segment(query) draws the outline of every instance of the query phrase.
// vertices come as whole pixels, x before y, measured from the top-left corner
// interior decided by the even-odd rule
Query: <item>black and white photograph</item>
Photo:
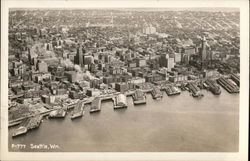
[[[1,136],[1,142],[5,141],[6,159],[12,154],[16,156],[15,160],[21,160],[22,155],[32,153],[49,155],[55,152],[86,154],[93,152],[102,154],[119,153],[131,154],[136,153],[149,154],[160,153],[165,154],[172,153],[212,153],[232,154],[236,156],[227,159],[243,161],[247,160],[246,151],[248,139],[247,132],[248,90],[249,50],[242,50],[242,44],[249,45],[249,37],[240,30],[249,24],[242,24],[242,6],[191,6],[168,6],[166,1],[163,6],[154,1],[157,5],[144,7],[143,5],[127,6],[120,5],[104,7],[96,2],[96,7],[85,6],[86,2],[82,1],[82,6],[60,6],[57,1],[50,6],[31,5],[27,2],[19,6],[10,6],[5,8],[5,27],[4,42],[5,46],[1,55],[1,83],[1,104],[1,126],[5,126],[5,134]],[[72,4],[68,1],[61,1],[67,4]],[[244,135],[244,144],[240,143]],[[159,159],[156,154],[154,160]]]

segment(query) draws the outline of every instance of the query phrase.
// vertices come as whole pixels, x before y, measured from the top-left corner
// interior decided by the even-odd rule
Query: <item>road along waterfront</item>
[[[89,114],[90,105],[86,105],[86,112],[83,117],[71,121],[69,112],[64,119],[44,119],[39,128],[16,138],[12,138],[11,135],[13,128],[9,128],[9,151],[40,151],[55,152],[55,151],[64,152],[156,152],[234,152],[238,151],[239,133],[239,94],[230,94],[222,88],[221,95],[213,95],[210,91],[202,90],[205,96],[201,99],[194,98],[186,90],[179,95],[173,96],[169,96],[164,92],[162,100],[154,100],[150,94],[147,94],[146,104],[135,106],[134,107],[132,97],[127,98],[129,108],[114,110],[112,101],[106,101],[102,102],[102,112]],[[33,148],[29,145],[48,145],[53,144],[58,145],[58,148]],[[26,148],[14,148],[18,144],[22,144],[27,145]]]

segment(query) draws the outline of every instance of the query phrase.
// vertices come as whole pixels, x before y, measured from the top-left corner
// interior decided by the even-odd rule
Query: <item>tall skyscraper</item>
[[[202,60],[206,60],[207,56],[206,47],[206,42],[207,44],[206,39],[204,36],[202,40],[201,52],[201,56]]]
[[[75,60],[76,58],[75,63],[82,67],[84,66],[83,57],[83,52],[81,44],[77,49],[77,53],[75,58]]]

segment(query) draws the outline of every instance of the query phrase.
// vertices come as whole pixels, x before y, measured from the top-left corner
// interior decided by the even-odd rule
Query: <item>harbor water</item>
[[[222,88],[222,95],[213,95],[211,92],[203,90],[204,97],[199,99],[192,97],[189,92],[185,91],[179,95],[173,96],[169,96],[164,92],[162,100],[154,100],[150,94],[147,95],[147,104],[134,106],[132,97],[127,97],[128,107],[123,109],[113,110],[113,101],[108,101],[102,102],[101,108],[101,112],[89,114],[89,106],[86,107],[84,116],[73,120],[70,119],[70,110],[64,119],[44,119],[39,128],[30,131],[26,134],[12,139],[11,135],[14,127],[9,129],[9,151],[24,151],[37,152],[41,151],[52,152],[234,152],[238,151],[239,135],[239,94],[230,94]],[[58,145],[57,148],[32,148],[31,144],[34,145]],[[17,144],[25,144],[27,148],[12,148]]]

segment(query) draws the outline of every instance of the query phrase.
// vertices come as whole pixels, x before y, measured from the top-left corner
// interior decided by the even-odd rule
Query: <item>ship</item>
[[[159,88],[157,87],[153,87],[153,90],[151,92],[153,99],[160,99],[164,96],[163,95]]]
[[[221,93],[220,87],[213,81],[211,79],[207,79],[204,83],[204,86],[214,94],[216,95],[220,95]]]
[[[125,95],[124,94],[120,94],[114,98],[114,109],[126,108],[127,106],[127,99]]]
[[[83,101],[78,101],[78,102],[74,108],[72,112],[71,119],[73,119],[78,118],[83,116],[85,112],[84,109],[84,105]]]
[[[133,95],[133,97],[132,95],[133,99],[134,105],[142,104],[146,104],[146,96],[144,92],[142,90],[138,89],[137,89]]]

